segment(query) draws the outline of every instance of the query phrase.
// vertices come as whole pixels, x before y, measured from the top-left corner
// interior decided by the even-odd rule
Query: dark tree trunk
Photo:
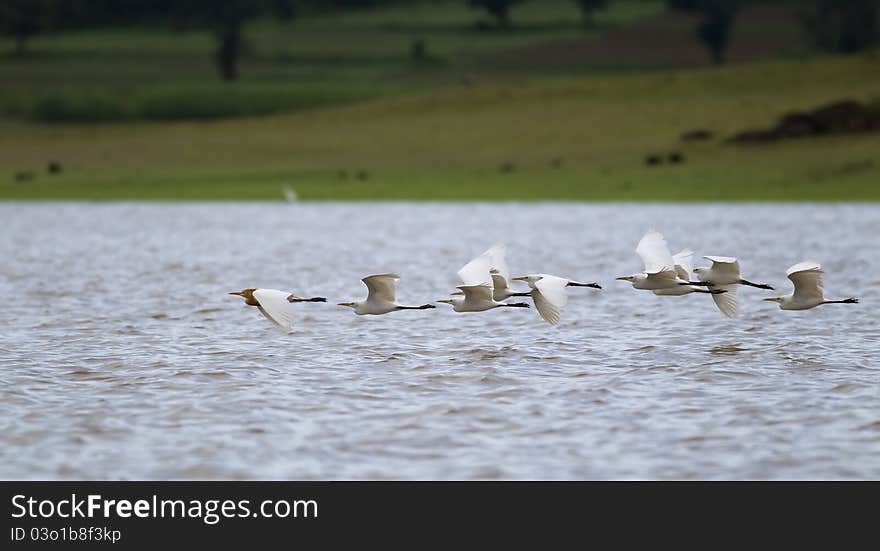
[[[18,57],[25,57],[27,50],[27,46],[28,34],[16,34],[15,44],[16,42],[15,55]]]
[[[221,77],[224,81],[233,81],[237,79],[238,75],[238,60],[241,44],[239,25],[235,24],[227,27],[221,32],[220,39],[220,43],[217,54],[217,62]]]
[[[496,18],[498,23],[499,28],[505,29],[509,28],[510,21],[509,18],[509,7],[506,5],[496,7],[493,11],[493,14]]]
[[[582,14],[582,26],[586,29],[591,29],[595,27],[595,21],[592,12],[584,10]]]

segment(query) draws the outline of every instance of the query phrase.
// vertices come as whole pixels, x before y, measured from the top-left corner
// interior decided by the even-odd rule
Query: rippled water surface
[[[200,479],[231,478],[324,479],[795,479],[880,478],[880,256],[880,210],[877,206],[480,204],[193,204],[0,204],[0,290],[0,478]],[[742,315],[733,321],[722,317],[706,296],[658,297],[613,279],[640,269],[634,246],[649,226],[663,231],[674,251],[687,246],[702,254],[740,256],[745,277],[788,291],[785,268],[809,257],[824,263],[827,295],[861,297],[861,305],[830,305],[804,312],[784,312],[761,299],[769,292],[746,287],[740,293]],[[548,326],[534,310],[506,309],[459,315],[447,308],[360,317],[334,303],[363,297],[362,276],[397,270],[400,301],[417,304],[442,298],[455,286],[457,268],[498,240],[507,241],[512,272],[544,272],[603,283],[605,290],[573,289],[560,326]],[[329,304],[298,304],[294,333],[285,336],[230,292],[253,285],[329,297]]]

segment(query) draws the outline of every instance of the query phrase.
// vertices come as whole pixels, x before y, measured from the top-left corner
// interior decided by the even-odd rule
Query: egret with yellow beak
[[[616,279],[630,282],[635,289],[656,291],[657,290],[675,289],[679,286],[704,285],[709,284],[698,282],[692,282],[680,277],[675,268],[675,263],[664,237],[658,232],[651,230],[644,235],[637,246],[636,251],[644,265],[644,271],[640,273],[618,277]]]
[[[710,294],[719,310],[727,317],[735,317],[738,312],[738,304],[736,291],[737,285],[726,285],[713,288],[709,290],[694,285],[680,285],[673,288],[654,290],[653,294],[661,296],[680,296],[692,293],[699,293]],[[676,272],[681,280],[687,280],[692,270],[692,258],[695,253],[687,248],[673,256]]]
[[[543,319],[553,325],[557,324],[560,320],[562,308],[567,304],[568,298],[566,287],[589,287],[597,289],[603,288],[597,283],[586,283],[546,274],[531,274],[526,276],[514,277],[511,281],[524,281],[528,283],[531,289],[530,295],[533,299],[536,308]]]
[[[419,306],[403,306],[396,301],[396,281],[401,277],[394,273],[370,275],[362,279],[368,290],[368,297],[362,301],[338,303],[338,305],[352,308],[357,315],[380,315],[401,310],[420,310],[437,308],[431,304],[426,304]]]
[[[527,308],[530,306],[525,303],[506,303],[495,301],[493,297],[493,289],[490,285],[484,284],[476,285],[462,285],[457,287],[460,291],[462,296],[451,299],[441,299],[436,302],[452,305],[455,312],[479,312],[501,307],[508,307]]]
[[[493,299],[499,303],[511,297],[521,297],[530,296],[531,292],[523,292],[515,291],[509,287],[510,274],[506,261],[506,245],[502,243],[497,243],[481,254],[470,261],[457,272],[464,285],[476,285],[483,284],[490,285],[493,289]],[[454,295],[462,295],[461,291],[451,293]]]
[[[304,298],[283,291],[272,289],[249,288],[227,294],[244,297],[246,305],[257,307],[260,312],[284,332],[290,332],[292,324],[292,302],[327,302],[325,297]]]
[[[849,298],[842,300],[826,300],[823,291],[823,272],[819,263],[814,261],[804,261],[790,267],[787,271],[787,277],[792,281],[795,291],[791,294],[766,298],[763,301],[777,302],[782,310],[803,310],[810,309],[823,304],[855,304],[859,302],[857,298]]]

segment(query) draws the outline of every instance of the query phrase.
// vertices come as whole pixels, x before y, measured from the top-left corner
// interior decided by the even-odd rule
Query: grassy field
[[[794,57],[715,68],[549,72],[519,70],[465,78],[467,67],[478,67],[480,56],[463,46],[461,21],[475,13],[442,12],[451,20],[421,18],[417,12],[392,23],[369,12],[348,16],[344,24],[378,33],[357,54],[367,58],[402,49],[417,29],[449,34],[448,41],[428,39],[429,50],[438,52],[438,65],[424,73],[405,66],[405,55],[370,63],[345,52],[290,45],[291,62],[250,61],[245,68],[251,76],[241,87],[271,95],[289,88],[310,99],[307,105],[290,113],[198,122],[188,121],[44,124],[9,115],[0,124],[0,199],[173,200],[183,199],[282,200],[282,186],[291,185],[302,199],[661,200],[880,200],[880,133],[796,140],[761,146],[731,146],[722,139],[743,128],[771,125],[780,114],[844,98],[867,100],[880,97],[880,59],[876,54],[846,57]],[[191,49],[187,64],[211,50],[208,38],[191,35],[169,53],[169,71],[180,70],[179,85],[164,100],[173,104],[181,90],[190,90],[196,104],[211,70],[209,56],[201,61],[204,74],[187,79],[186,63],[176,70],[170,54]],[[95,33],[49,37],[48,51],[105,52],[111,61],[94,56],[94,80],[117,61],[108,51],[119,39]],[[550,43],[542,33],[584,33],[575,26],[560,31],[561,17],[543,22],[537,18],[522,35],[497,37],[478,48],[488,54]],[[28,68],[4,59],[0,71],[19,71],[18,92],[3,91],[7,101],[35,89],[34,81],[60,78],[41,64],[63,62],[48,53]],[[155,79],[153,64],[119,73],[119,88],[149,98],[161,97],[162,84],[137,85]],[[620,21],[651,16],[651,4],[632,3],[611,14]],[[712,129],[717,138],[694,144],[681,143],[680,133],[697,128]],[[646,154],[682,153],[684,163],[645,166]],[[305,83],[306,60],[324,54],[339,65],[313,62],[314,76]],[[341,27],[318,19],[308,23],[315,37]],[[146,48],[156,33],[144,32],[132,48]],[[89,77],[78,72],[64,79],[86,87]],[[280,44],[269,23],[260,40]],[[378,44],[383,33],[402,41],[392,47]],[[49,175],[45,168],[50,161],[61,163],[61,173]],[[574,8],[564,19],[576,22]],[[238,84],[221,94],[234,94]]]

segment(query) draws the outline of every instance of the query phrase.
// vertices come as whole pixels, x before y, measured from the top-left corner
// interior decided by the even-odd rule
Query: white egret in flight
[[[693,285],[680,285],[673,288],[654,290],[654,294],[662,296],[680,296],[692,293],[702,293],[711,294],[716,305],[721,312],[728,317],[735,317],[738,312],[738,305],[735,285],[727,285],[709,290]],[[692,264],[692,258],[695,253],[687,248],[673,256],[676,272],[680,279],[687,280],[693,269]]]
[[[765,298],[764,301],[778,302],[781,310],[801,310],[810,309],[823,304],[854,304],[859,302],[857,298],[849,298],[842,300],[826,300],[823,293],[822,269],[819,263],[814,261],[806,261],[791,266],[787,271],[787,275],[794,285],[794,292],[787,295]]]
[[[338,306],[352,307],[357,315],[379,315],[401,310],[420,310],[436,308],[433,304],[426,304],[419,306],[403,306],[396,301],[396,280],[401,277],[397,274],[392,273],[388,274],[371,275],[361,279],[369,291],[366,300],[360,301],[339,303]]]
[[[246,305],[257,307],[264,316],[285,332],[290,332],[292,323],[292,312],[291,303],[298,302],[326,302],[326,298],[321,297],[305,298],[278,290],[249,288],[240,291],[227,293],[229,294],[244,297]]]
[[[651,230],[644,235],[635,250],[642,260],[644,265],[644,271],[640,273],[619,277],[615,279],[630,282],[635,289],[648,290],[654,291],[658,290],[675,289],[679,286],[689,286],[700,282],[692,282],[685,278],[680,277],[675,268],[675,263],[664,237],[658,232]]]
[[[526,281],[532,290],[530,294],[541,317],[553,326],[559,322],[562,308],[566,305],[568,298],[566,288],[571,286],[580,287],[602,288],[598,283],[585,283],[547,274],[531,274],[526,276],[514,277],[512,281]]]
[[[712,267],[700,267],[694,268],[693,273],[698,275],[700,281],[716,287],[741,284],[750,286],[762,289],[773,290],[772,286],[765,284],[757,284],[741,278],[738,259],[730,257],[710,256],[702,257],[712,262]]]
[[[493,289],[493,299],[499,302],[511,297],[517,297],[530,296],[531,292],[518,292],[511,289],[508,283],[510,279],[509,271],[506,261],[506,245],[502,243],[497,243],[480,255],[470,261],[457,272],[464,285],[478,285],[483,284],[490,285]],[[461,292],[457,292],[452,294],[460,296]]]
[[[451,304],[455,312],[478,312],[501,307],[510,307],[527,308],[530,306],[525,303],[505,303],[494,300],[492,286],[485,284],[478,284],[476,285],[462,285],[457,287],[461,292],[462,296],[451,299],[445,299],[439,300],[436,302]]]

